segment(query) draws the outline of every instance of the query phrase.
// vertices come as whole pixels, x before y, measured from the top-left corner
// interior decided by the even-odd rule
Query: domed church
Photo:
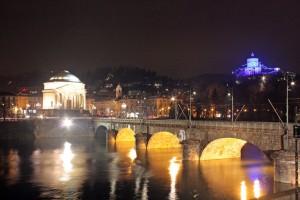
[[[56,76],[51,77],[49,81],[44,83],[43,98],[43,109],[50,109],[71,110],[75,110],[86,109],[86,93],[85,84],[80,81],[77,77],[66,70],[64,70],[55,75]]]

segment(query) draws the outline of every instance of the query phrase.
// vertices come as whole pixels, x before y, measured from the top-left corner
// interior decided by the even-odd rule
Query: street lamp
[[[293,86],[294,84],[295,86],[295,82],[292,80],[295,78],[296,74],[297,73],[291,72],[286,71],[288,72],[283,72],[284,78],[286,81],[286,127],[285,127],[287,142],[287,148],[289,145],[288,146],[289,132],[288,128],[289,120],[289,102],[288,100],[289,92],[291,89],[289,87],[289,80],[291,80],[290,84]]]
[[[234,100],[233,93],[233,89],[231,89],[231,93],[228,93],[229,98],[231,95],[231,119],[232,123],[234,119],[234,107],[233,100],[234,102],[233,98]]]
[[[178,116],[176,115],[178,115],[177,111],[178,113],[177,106],[177,99],[174,97],[171,98],[171,99],[175,104],[175,109],[174,107],[175,111],[175,117],[176,121]]]
[[[123,102],[121,106],[124,111],[123,110],[124,115],[123,113],[124,119],[126,117],[126,113],[125,108],[126,110],[127,105]]]
[[[191,106],[192,94],[195,95],[196,94],[195,90],[194,92],[191,92],[191,88],[190,87],[189,96],[189,124],[190,132],[189,133],[191,134],[192,123],[191,118],[191,114],[192,110]]]

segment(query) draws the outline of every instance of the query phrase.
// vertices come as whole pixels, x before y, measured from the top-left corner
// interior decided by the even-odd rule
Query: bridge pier
[[[116,139],[116,131],[112,129],[106,131],[107,138],[107,142],[110,143],[115,143]]]
[[[182,159],[185,160],[199,160],[200,152],[200,142],[195,140],[187,139],[189,140],[186,140],[182,141],[182,152],[183,156]]]
[[[273,153],[272,157],[274,160],[274,181],[285,183],[294,184],[296,183],[295,174],[295,152],[293,151],[285,151],[281,150],[283,151],[278,151]],[[298,183],[300,181],[299,177],[298,179]],[[298,172],[299,174],[299,169]]]
[[[146,149],[147,147],[148,139],[147,135],[141,134],[143,133],[139,133],[135,135],[136,141],[136,148],[139,149]]]

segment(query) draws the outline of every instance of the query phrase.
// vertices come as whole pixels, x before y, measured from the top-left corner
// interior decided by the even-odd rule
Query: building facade
[[[49,81],[44,83],[43,98],[43,109],[50,109],[71,110],[86,110],[86,93],[85,84],[81,82],[78,78],[66,70],[64,70],[52,77],[51,77]]]
[[[237,70],[233,71],[233,74],[235,74],[237,78],[248,77],[250,76],[261,75],[276,74],[280,72],[280,68],[276,68],[268,67],[261,63],[258,58],[255,57],[253,51],[251,54],[251,57],[247,59],[247,63],[243,65],[239,68]]]

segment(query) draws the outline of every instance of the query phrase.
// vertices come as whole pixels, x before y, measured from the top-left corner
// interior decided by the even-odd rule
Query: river
[[[273,164],[265,159],[253,159],[249,160],[233,159],[206,161],[182,161],[181,149],[159,149],[146,151],[142,150],[136,150],[133,143],[108,144],[98,139],[76,139],[38,139],[34,142],[2,141],[0,148],[0,199],[106,199],[111,200],[124,199],[128,200],[132,199],[153,200],[167,199],[171,200],[180,199],[184,200],[195,199],[213,200],[252,199],[293,188],[291,184],[275,183],[273,179]]]

